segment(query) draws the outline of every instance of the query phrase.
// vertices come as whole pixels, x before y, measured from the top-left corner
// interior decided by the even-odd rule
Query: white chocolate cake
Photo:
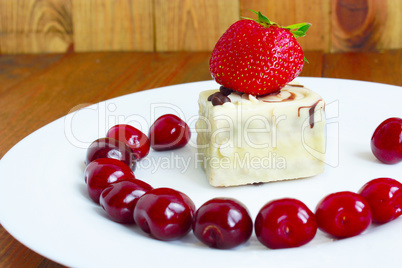
[[[232,186],[302,178],[316,175],[324,172],[325,148],[325,118],[324,111],[325,103],[318,94],[298,84],[287,84],[280,92],[260,97],[233,92],[227,89],[202,91],[199,96],[199,118],[196,124],[198,152],[198,157],[204,169],[210,184],[217,187]]]

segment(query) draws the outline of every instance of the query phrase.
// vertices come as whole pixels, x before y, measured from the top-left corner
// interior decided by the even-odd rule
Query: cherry
[[[156,188],[145,193],[137,202],[134,212],[134,220],[142,230],[157,239],[166,241],[178,239],[186,235],[191,229],[193,218],[195,211],[195,205],[189,197],[183,193],[170,188]]]
[[[115,138],[113,139],[119,140],[127,144],[132,150],[137,160],[138,161],[148,155],[150,148],[150,141],[146,135],[136,128],[130,125],[123,124],[119,124],[114,126],[110,128],[106,136],[110,138]]]
[[[124,180],[134,179],[135,177],[132,171],[126,164],[121,161],[111,158],[101,158],[93,161],[88,164],[84,172],[85,177],[85,181],[87,184],[87,188],[89,196],[97,203],[99,203],[99,198],[103,190],[112,183],[119,181]]]
[[[147,183],[143,181],[136,179],[131,180],[123,181],[116,182],[111,184],[104,189],[101,194],[99,201],[101,206],[107,213],[111,219],[117,222],[127,224],[134,223],[133,214],[134,209],[139,198],[144,194],[153,188]]]
[[[368,203],[363,197],[355,193],[346,191],[331,194],[323,198],[318,204],[316,210],[317,223],[320,230],[336,237],[341,238],[345,238],[355,236],[366,230],[372,221],[371,211]]]
[[[189,128],[187,124],[181,119],[175,115],[171,114],[167,114],[158,118],[153,124],[150,128],[149,133],[150,142],[153,149],[159,151],[170,150],[180,148],[186,145],[191,137],[191,133]]]
[[[253,223],[248,211],[242,203],[234,199],[228,198],[214,198],[203,204],[195,213],[193,225],[193,233],[200,241],[212,248],[227,249],[235,247],[247,241],[251,236],[253,228]]]
[[[265,246],[272,249],[286,248],[299,247],[311,241],[314,237],[317,231],[317,225],[316,218],[312,211],[302,202],[296,199],[288,198],[284,198],[271,201],[263,206],[258,213],[255,222],[255,232],[258,239]]]
[[[368,182],[359,190],[359,194],[367,201],[370,206],[372,214],[372,218],[374,222],[381,223],[385,223],[390,221],[398,217],[402,214],[402,184],[394,179],[388,178],[378,178]]]
[[[371,139],[371,148],[373,153],[377,159],[386,164],[394,164],[402,161],[402,118],[389,118],[382,122],[376,129]]]
[[[111,158],[119,160],[123,162],[128,166],[134,171],[135,170],[136,162],[135,156],[133,152],[129,146],[122,142],[118,140],[111,138],[101,138],[96,140],[91,144],[87,150],[87,153],[85,162],[87,165],[91,162],[97,159],[102,158]]]

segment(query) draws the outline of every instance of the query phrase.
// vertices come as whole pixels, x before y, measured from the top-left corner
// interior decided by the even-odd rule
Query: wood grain
[[[145,0],[121,0],[117,1],[113,0],[73,0],[74,43],[74,47],[77,52],[88,51],[153,51],[154,47],[153,22],[153,1]]]
[[[2,55],[0,58],[0,82],[1,80],[0,94],[7,91],[12,87],[21,82],[28,77],[52,64],[58,60],[64,55],[60,54],[47,54],[40,57],[33,55]]]
[[[72,38],[73,30],[72,19],[71,0],[22,0],[14,1],[0,0],[0,52],[9,54],[24,53],[59,52],[65,52],[72,43]]]
[[[401,27],[402,22],[400,14],[402,14],[402,2],[398,0],[386,0],[382,1],[372,0],[335,0],[332,5],[332,39],[333,39],[331,51],[377,51],[386,48],[400,48],[402,40]]]
[[[305,62],[302,71],[299,76],[312,77],[320,77],[322,76],[323,62],[324,53],[321,51],[306,51],[305,50],[304,55],[307,59],[310,62],[308,63]]]
[[[377,50],[392,49],[398,49],[402,48],[402,1],[400,0],[383,0],[386,2],[387,10],[387,15],[386,20],[382,23],[384,23],[383,31],[380,35],[380,38],[377,46]]]
[[[232,0],[219,0],[215,1],[211,0],[155,0],[155,16],[156,48],[157,51],[211,51],[214,47],[219,38],[226,30],[229,26],[240,18],[239,9],[239,2]]]
[[[332,17],[333,27],[332,36],[333,40],[332,47],[332,51],[357,51],[362,50],[367,51],[374,50],[377,48],[381,34],[384,28],[387,14],[386,1],[368,0],[337,0],[332,2]]]
[[[211,51],[222,33],[241,16],[256,18],[248,9],[260,11],[280,24],[285,25],[306,21],[313,24],[306,37],[298,40],[305,51],[321,50],[325,52],[360,51],[377,51],[402,48],[402,0],[396,0],[229,0],[0,0],[0,54],[64,52],[69,49],[77,52],[92,51]]]
[[[0,267],[8,267],[39,268],[59,268],[66,267],[47,259],[40,255],[32,251],[20,243],[7,233],[0,224],[0,239],[2,247],[0,247]]]
[[[43,260],[43,257],[35,253],[35,254],[27,248],[21,244],[8,234],[0,224],[0,239],[2,247],[0,249],[0,263],[7,264],[7,266],[3,265],[0,267],[28,267],[24,265],[32,267],[38,267]]]
[[[302,1],[296,0],[283,0],[279,1],[275,0],[241,0],[241,16],[252,18],[256,18],[256,15],[249,10],[261,11],[265,15],[271,20],[281,25],[289,25],[302,22],[309,22],[313,24],[308,31],[306,37],[299,38],[298,41],[304,50],[319,50],[328,51],[330,47],[330,0],[306,0]]]
[[[325,77],[338,78],[352,79],[366,81],[383,83],[402,86],[402,50],[392,50],[379,53],[378,52],[356,53],[337,53],[325,54],[324,58],[323,75]]]

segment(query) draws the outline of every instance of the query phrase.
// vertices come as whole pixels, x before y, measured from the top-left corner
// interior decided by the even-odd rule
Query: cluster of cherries
[[[191,134],[188,125],[176,115],[167,114],[158,118],[151,127],[147,136],[137,129],[129,125],[117,125],[108,130],[107,136],[93,142],[87,150],[85,176],[89,196],[104,209],[112,220],[126,224],[135,223],[145,232],[157,239],[166,241],[178,239],[192,231],[197,238],[209,247],[223,249],[229,249],[244,243],[251,237],[254,227],[256,236],[262,244],[272,249],[296,247],[306,244],[313,239],[318,229],[338,238],[345,238],[355,236],[365,231],[372,222],[381,223],[389,222],[402,214],[402,183],[390,178],[377,178],[367,183],[356,193],[347,191],[330,194],[319,202],[314,213],[302,202],[296,199],[284,198],[271,201],[264,205],[257,214],[254,224],[245,205],[232,198],[215,198],[208,201],[197,209],[192,201],[186,194],[170,188],[154,188],[144,181],[135,178],[134,173],[136,163],[146,156],[152,148],[159,151],[179,148],[187,145]],[[372,149],[375,156],[381,161],[390,164],[402,161],[402,118],[390,118],[383,122],[375,131],[372,138]]]

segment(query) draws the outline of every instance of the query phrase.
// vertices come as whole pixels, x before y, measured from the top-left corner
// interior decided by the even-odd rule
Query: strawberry
[[[303,23],[282,27],[271,21],[260,13],[252,11],[258,15],[258,20],[246,19],[240,20],[231,25],[218,41],[212,53],[210,60],[210,70],[215,81],[225,87],[236,91],[258,96],[275,92],[279,90],[300,74],[305,60],[302,49],[296,39],[298,37],[304,36],[311,24],[307,23]]]

